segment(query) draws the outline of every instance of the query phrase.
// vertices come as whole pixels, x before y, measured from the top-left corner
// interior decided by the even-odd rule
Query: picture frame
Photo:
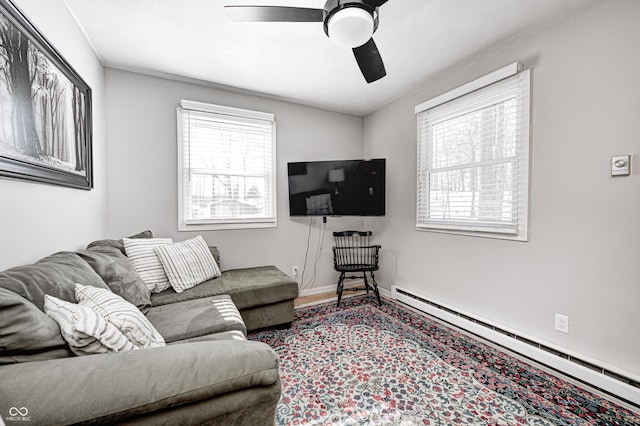
[[[57,185],[88,190],[93,189],[92,138],[92,95],[91,88],[11,0],[0,0],[0,177]]]

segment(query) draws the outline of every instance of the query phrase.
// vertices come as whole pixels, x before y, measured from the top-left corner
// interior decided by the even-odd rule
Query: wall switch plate
[[[292,275],[293,277],[297,277],[298,273],[298,266],[292,266]]]
[[[617,156],[611,156],[611,176],[626,176],[630,175],[631,167],[631,155],[621,155]]]
[[[567,316],[556,313],[555,316],[555,329],[558,331],[565,333],[569,333],[569,317]]]

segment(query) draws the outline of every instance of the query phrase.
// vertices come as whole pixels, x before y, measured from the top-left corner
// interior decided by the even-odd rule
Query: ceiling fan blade
[[[225,6],[225,11],[228,17],[234,21],[269,22],[322,22],[324,17],[323,15],[324,11],[320,9],[274,6]]]
[[[386,3],[389,0],[364,0],[364,4],[365,3],[372,7],[379,7]]]
[[[359,67],[367,83],[371,83],[378,80],[386,75],[386,71],[381,56],[372,37],[368,42],[361,46],[352,49]]]

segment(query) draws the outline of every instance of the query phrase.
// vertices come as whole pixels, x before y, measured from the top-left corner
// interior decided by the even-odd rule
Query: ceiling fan
[[[327,0],[322,9],[276,6],[225,6],[226,15],[233,21],[270,22],[323,22],[324,31],[332,42],[341,47],[351,48],[361,71],[368,84],[385,76],[386,72],[383,62],[377,47],[372,37],[378,26],[378,8],[389,0]]]

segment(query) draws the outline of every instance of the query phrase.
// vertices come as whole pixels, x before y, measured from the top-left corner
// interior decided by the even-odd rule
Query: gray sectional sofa
[[[276,354],[267,344],[246,340],[247,330],[276,326],[285,326],[293,321],[293,300],[298,294],[297,282],[272,266],[223,271],[222,275],[181,293],[171,290],[151,295],[140,288],[139,279],[124,252],[121,240],[102,240],[90,244],[86,250],[79,252],[59,252],[30,265],[20,266],[0,273],[0,416],[7,425],[27,421],[34,425],[91,423],[96,424],[133,423],[150,424],[187,424],[262,425],[272,424],[281,388]],[[161,334],[167,344],[163,347],[83,356],[75,356],[61,336],[59,325],[43,312],[44,295],[48,294],[73,303],[75,282],[111,290],[136,306]],[[219,263],[219,251],[213,246],[211,252]],[[151,233],[147,231],[133,237],[150,237]]]

